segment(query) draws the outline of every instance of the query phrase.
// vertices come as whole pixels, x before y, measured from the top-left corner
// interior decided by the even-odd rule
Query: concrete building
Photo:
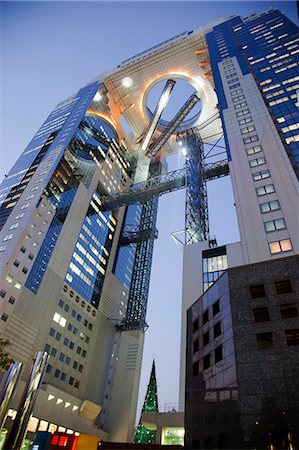
[[[98,435],[106,441],[132,441],[146,321],[146,310],[154,239],[158,236],[155,226],[159,194],[186,187],[186,230],[184,243],[181,367],[181,403],[184,396],[185,374],[186,310],[226,268],[280,258],[298,253],[298,223],[295,211],[298,187],[298,119],[297,96],[298,33],[295,26],[276,9],[271,10],[245,18],[220,19],[194,31],[183,33],[123,62],[116,68],[98,77],[56,107],[29,144],[1,185],[0,200],[1,337],[11,340],[11,356],[25,365],[12,410],[16,408],[35,352],[44,349],[51,357],[44,385],[35,408],[36,420],[31,422],[32,429],[42,427]],[[209,236],[206,182],[230,173],[232,181],[241,238],[240,242],[220,247]],[[174,86],[186,84],[192,94],[170,122],[164,121],[162,115]],[[227,159],[209,164],[205,161],[204,144],[220,139],[224,132],[227,149]],[[181,148],[186,157],[186,168],[165,174],[167,156]],[[149,107],[149,94],[159,87],[160,93],[154,111]]]

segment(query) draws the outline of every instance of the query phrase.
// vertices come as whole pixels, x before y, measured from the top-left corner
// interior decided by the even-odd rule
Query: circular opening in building
[[[170,96],[167,104],[158,123],[158,128],[161,132],[165,129],[192,94],[196,93],[198,91],[186,80],[170,76],[169,78],[175,80],[176,82]],[[164,79],[153,85],[148,92],[146,100],[146,111],[150,119],[152,118],[160,97],[168,79]],[[178,127],[176,131],[182,131],[191,128],[199,118],[201,111],[201,101],[198,101]]]

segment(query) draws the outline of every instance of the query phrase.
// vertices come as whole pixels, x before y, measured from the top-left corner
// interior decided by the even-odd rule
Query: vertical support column
[[[0,402],[0,431],[4,427],[10,400],[14,392],[18,382],[21,372],[23,363],[19,362],[14,362],[9,368],[5,383],[1,393]]]
[[[180,135],[179,139],[185,147],[186,155],[186,181],[187,186],[186,193],[185,220],[185,241],[186,245],[210,239],[209,238],[208,207],[206,182],[204,161],[203,144],[199,134],[195,128],[187,131],[184,135]]]
[[[150,234],[149,239],[138,242],[136,247],[136,251],[133,271],[124,326],[124,330],[139,330],[144,331],[146,324],[146,313],[152,260],[155,235],[158,203],[158,197],[155,196],[143,204],[139,231],[144,231],[149,230]],[[159,162],[151,165],[149,177],[154,176],[159,174],[161,166]]]
[[[20,450],[26,433],[29,419],[33,409],[41,385],[43,380],[48,362],[49,356],[46,352],[39,351],[36,354],[31,370],[30,375],[21,400],[18,411],[8,438],[7,442],[5,446],[6,450]]]

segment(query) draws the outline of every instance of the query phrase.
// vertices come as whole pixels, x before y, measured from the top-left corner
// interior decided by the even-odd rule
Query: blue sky
[[[75,92],[94,77],[116,66],[123,60],[184,31],[189,31],[220,17],[236,14],[244,15],[276,6],[295,22],[297,18],[296,3],[287,1],[277,2],[250,1],[214,2],[189,1],[145,2],[111,2],[33,2],[1,1],[0,6],[1,33],[0,52],[2,72],[0,83],[0,118],[1,152],[0,181],[8,171],[56,104]],[[182,229],[184,225],[184,192],[176,192],[160,198],[158,221],[159,238],[155,245],[155,249],[147,320],[150,327],[146,333],[140,404],[142,403],[150,373],[152,358],[156,358],[160,410],[164,409],[164,403],[176,403],[178,399],[179,346],[182,255],[171,239],[170,233]],[[212,234],[216,234],[219,244],[238,240],[238,234],[229,179],[210,183],[209,191],[210,223]]]

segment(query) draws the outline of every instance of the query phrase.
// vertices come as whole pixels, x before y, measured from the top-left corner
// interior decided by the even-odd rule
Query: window
[[[269,244],[270,252],[271,254],[275,254],[283,252],[291,251],[292,249],[292,245],[290,239],[284,239],[286,240],[277,241],[270,243]]]
[[[270,177],[270,173],[268,169],[258,172],[256,172],[252,174],[253,181],[257,181],[268,178]]]
[[[214,316],[220,312],[220,300],[217,300],[213,305],[213,316]]]
[[[53,317],[53,321],[54,321],[60,325],[60,326],[65,327],[66,323],[66,319],[56,312],[55,312]]]
[[[63,343],[66,347],[67,346],[69,345],[69,339],[65,337]]]
[[[244,102],[238,103],[234,105],[234,107],[236,110],[244,107],[248,105],[247,104],[244,100]]]
[[[49,344],[45,344],[44,351],[48,353],[49,353],[51,348]]]
[[[60,378],[61,371],[58,369],[56,369],[54,375],[54,377],[59,378]]]
[[[34,256],[32,253],[29,253],[28,258],[31,260],[33,260]]]
[[[64,362],[65,358],[65,354],[64,353],[60,353],[59,360],[63,362]]]
[[[288,279],[284,279],[286,280],[278,281],[274,282],[276,294],[278,295],[291,293],[293,292],[292,289],[291,281]]]
[[[14,234],[9,234],[7,235],[3,238],[3,240],[4,242],[12,239],[13,235]]]
[[[280,205],[278,201],[279,200],[272,200],[274,201],[267,202],[260,204],[260,209],[262,214],[272,211],[278,210],[280,209]]]
[[[254,320],[256,323],[261,322],[265,322],[270,320],[269,314],[268,307],[257,307],[259,308],[254,308],[253,311]]]
[[[81,364],[79,364],[78,370],[81,374],[83,371],[83,365]]]
[[[257,348],[258,350],[271,349],[273,348],[273,333],[271,332],[268,332],[264,333],[260,333],[256,335],[257,344]]]
[[[69,382],[70,385],[72,386],[74,383],[74,378],[72,377],[70,377]]]
[[[61,333],[57,332],[56,331],[55,339],[58,341],[62,340],[61,339]]]
[[[49,335],[52,337],[54,337],[55,333],[55,330],[52,328],[50,328]]]
[[[272,220],[270,221],[264,222],[265,231],[268,232],[272,232],[278,230],[284,229],[287,227],[283,218],[281,218],[279,219]]]
[[[221,335],[221,323],[220,321],[218,322],[214,325],[214,338],[215,338]]]
[[[87,353],[86,350],[82,350],[82,357],[85,358]]]
[[[14,304],[16,299],[12,296],[11,296],[8,301],[9,303],[13,305]]]
[[[216,347],[215,350],[215,363],[217,363],[223,359],[223,349],[221,344],[220,346]]]
[[[62,372],[61,375],[60,379],[62,380],[60,381],[66,381],[66,373]]]
[[[5,323],[7,321],[8,317],[8,315],[4,313],[3,313],[1,317],[1,321],[2,319]]]
[[[193,363],[192,366],[192,370],[193,376],[194,376],[198,375],[199,371],[199,362],[197,361]]]
[[[53,347],[52,346],[51,353],[50,351],[51,356],[55,357],[57,353],[57,349]]]
[[[79,380],[76,379],[74,384],[75,388],[77,388],[78,389],[80,384]]]
[[[198,332],[199,326],[199,321],[197,318],[193,323],[193,332],[194,334],[197,330]]]
[[[243,143],[246,144],[258,141],[258,136],[256,135],[252,136],[246,138],[243,138]]]
[[[77,369],[78,365],[78,363],[79,362],[75,361],[73,363],[73,368],[76,369]]]
[[[286,319],[298,317],[298,311],[297,306],[295,302],[291,303],[283,304],[279,305],[280,309],[280,312],[282,319]]]
[[[261,196],[273,193],[275,192],[275,189],[273,184],[268,184],[270,185],[266,185],[256,188],[256,192],[257,196]]]
[[[24,266],[22,269],[22,272],[25,274],[27,274],[28,270],[28,268]]]
[[[239,125],[243,125],[252,121],[252,117],[250,116],[246,118],[244,118],[239,120],[238,123]]]
[[[255,131],[255,126],[251,125],[253,126],[249,126],[247,127],[241,128],[241,134],[245,134]]]
[[[290,330],[286,330],[285,333],[287,344],[287,346],[295,346],[299,345],[299,329],[294,329]]]
[[[255,285],[249,286],[249,288],[250,294],[252,299],[261,298],[262,298],[266,296],[265,289],[263,284],[258,284],[260,285]]]
[[[24,253],[26,252],[26,248],[23,246],[21,246],[20,250],[23,254]]]
[[[240,111],[239,111],[236,113],[237,117],[240,117],[249,113],[250,112],[248,108],[244,109]]]
[[[249,164],[251,168],[261,165],[265,164],[266,162],[265,156],[264,158],[263,156],[258,158],[257,158],[249,161]]]
[[[203,359],[203,370],[205,370],[209,368],[211,364],[210,363],[210,354],[208,354],[204,356]]]
[[[6,291],[2,289],[0,291],[0,297],[3,298],[5,297],[6,293]]]
[[[67,356],[66,356],[65,360],[65,364],[69,365],[71,360],[71,358]]]
[[[207,310],[203,313],[202,320],[203,325],[208,322],[209,318],[209,311]]]
[[[203,336],[203,346],[206,346],[209,342],[209,331],[208,331],[204,333]]]
[[[52,371],[52,366],[49,364],[48,363],[46,370],[46,371],[49,375]]]
[[[262,151],[262,147],[259,145],[251,147],[250,147],[246,149],[246,152],[249,157],[250,155],[258,153]]]

